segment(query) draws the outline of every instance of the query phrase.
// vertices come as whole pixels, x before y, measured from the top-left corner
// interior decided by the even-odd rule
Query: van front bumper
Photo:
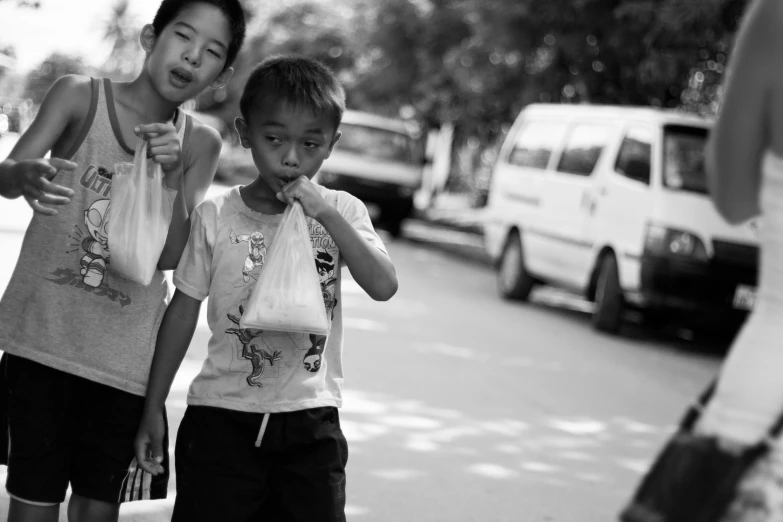
[[[739,289],[755,289],[757,282],[757,266],[748,259],[737,262],[714,258],[708,261],[701,261],[644,254],[641,259],[641,270],[640,287],[638,291],[628,293],[627,298],[630,303],[646,309],[664,309],[715,318],[717,316],[744,318],[748,310],[735,304],[735,297]]]

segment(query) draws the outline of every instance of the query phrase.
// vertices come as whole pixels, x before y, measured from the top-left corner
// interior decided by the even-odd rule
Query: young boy
[[[398,288],[394,269],[361,201],[348,194],[326,189],[310,182],[341,136],[337,130],[345,107],[345,93],[333,74],[320,63],[300,57],[274,57],[262,63],[252,73],[245,88],[236,125],[243,146],[250,150],[259,173],[256,181],[204,202],[194,212],[190,239],[174,277],[177,290],[159,331],[143,419],[136,442],[136,457],[150,473],[160,473],[165,432],[164,403],[174,377],[191,340],[202,301],[209,296],[208,321],[212,334],[205,364],[189,389],[188,406],[178,434],[176,448],[177,493],[173,521],[209,520],[344,521],[347,443],[340,429],[337,407],[341,406],[343,321],[340,291],[342,265],[348,266],[355,281],[375,300],[389,300]],[[244,329],[238,326],[287,203],[301,202],[308,219],[314,265],[319,274],[325,308],[333,324],[329,337]]]
[[[230,67],[243,42],[245,30],[244,12],[238,0],[163,0],[152,24],[143,27],[140,40],[146,55],[141,73],[129,84],[76,76],[64,76],[51,87],[33,124],[18,142],[8,159],[0,164],[0,195],[9,198],[24,196],[36,213],[28,228],[18,263],[0,305],[0,347],[4,352],[4,373],[7,381],[10,448],[6,488],[12,497],[9,520],[56,520],[70,483],[73,494],[68,508],[70,520],[117,520],[120,502],[166,496],[167,476],[147,477],[135,464],[133,443],[143,409],[145,392],[157,331],[169,297],[163,273],[159,271],[148,287],[131,282],[112,271],[106,231],[111,205],[110,186],[116,162],[132,162],[136,137],[148,140],[150,157],[164,168],[167,186],[178,190],[168,238],[158,264],[160,270],[175,269],[190,231],[188,215],[204,197],[215,173],[221,142],[219,133],[181,113],[177,106],[208,88],[224,86],[234,71]],[[52,159],[42,159],[50,150]]]

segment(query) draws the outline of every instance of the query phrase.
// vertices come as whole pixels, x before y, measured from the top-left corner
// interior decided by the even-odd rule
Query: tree
[[[40,1],[28,0],[15,0],[17,4],[21,7],[37,9],[41,6],[41,2]],[[0,0],[0,4],[1,3],[6,0]]]
[[[139,43],[141,29],[129,13],[129,0],[117,0],[113,6],[105,28],[104,39],[112,43],[112,50],[108,59],[102,70],[102,75],[111,77],[115,79],[131,79],[137,74],[141,65],[142,52]]]
[[[25,97],[32,99],[35,105],[40,104],[49,88],[58,78],[67,74],[85,74],[86,68],[81,58],[71,56],[58,53],[53,53],[43,61],[41,65],[29,73],[26,80],[25,93]]]
[[[317,58],[335,68],[347,89],[349,107],[393,115],[405,112],[432,126],[447,121],[457,125],[457,141],[475,137],[483,144],[496,142],[524,105],[533,102],[579,103],[583,102],[674,107],[705,113],[715,113],[720,84],[736,29],[747,0],[553,0],[281,0],[276,3],[257,3],[253,32],[237,65],[237,73],[217,106],[228,122],[236,116],[239,94],[253,64],[273,53],[293,52]]]
[[[265,58],[275,54],[298,54],[315,58],[325,63],[339,74],[350,73],[354,64],[358,42],[351,37],[353,29],[350,24],[352,9],[342,9],[339,1],[328,2],[313,0],[285,0],[276,4],[269,3],[247,4],[256,6],[249,18],[255,22],[250,24],[246,42],[234,66],[235,74],[226,88],[217,91],[209,90],[198,97],[199,110],[206,110],[220,117],[232,129],[234,117],[239,116],[239,100],[246,81],[255,65]]]

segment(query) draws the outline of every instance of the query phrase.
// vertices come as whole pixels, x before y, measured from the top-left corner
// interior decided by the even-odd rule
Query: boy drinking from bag
[[[70,484],[73,492],[68,510],[70,520],[110,521],[118,518],[120,502],[166,497],[168,475],[149,476],[135,465],[133,442],[141,416],[157,331],[168,301],[168,289],[162,270],[175,269],[189,236],[188,214],[202,201],[214,175],[221,145],[220,134],[183,113],[178,106],[210,87],[223,87],[232,75],[232,64],[245,36],[244,12],[238,0],[162,0],[153,22],[142,29],[141,44],[146,54],[142,70],[132,82],[122,83],[71,75],[58,79],[48,92],[33,123],[0,167],[0,195],[9,198],[24,196],[36,213],[28,227],[18,263],[0,305],[0,349],[4,351],[1,392],[8,392],[8,411],[2,411],[0,433],[10,433],[10,453],[0,450],[1,458],[8,458],[7,489],[11,497],[9,520],[56,520]],[[115,164],[133,161],[136,139],[148,140],[150,157],[164,168],[166,186],[178,191],[167,239],[151,284],[143,287],[113,272],[106,229],[111,215],[111,187]]]
[[[250,149],[259,174],[255,181],[202,203],[194,212],[190,239],[173,279],[178,288],[162,322],[151,372],[145,411],[136,442],[136,456],[149,473],[163,472],[164,402],[193,335],[202,301],[208,297],[208,322],[212,335],[205,364],[189,389],[188,406],[177,436],[176,455],[177,493],[173,521],[209,520],[344,521],[347,444],[340,427],[337,409],[341,405],[343,325],[340,288],[342,265],[348,266],[355,281],[375,300],[389,300],[398,289],[394,268],[362,202],[349,194],[326,189],[310,182],[341,136],[338,129],[345,106],[345,93],[332,72],[318,62],[298,57],[275,57],[262,62],[249,77],[240,104],[241,116],[235,123],[244,147]],[[325,306],[332,325],[329,337],[241,328],[239,324],[256,280],[264,267],[266,254],[287,204],[300,202],[308,219],[313,259],[312,269],[318,271]]]

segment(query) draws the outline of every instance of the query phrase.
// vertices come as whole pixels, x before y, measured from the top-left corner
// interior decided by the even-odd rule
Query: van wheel
[[[500,295],[505,298],[522,301],[527,301],[535,283],[534,279],[529,275],[524,266],[524,259],[520,237],[516,234],[512,234],[508,239],[503,251],[497,273],[497,284]]]
[[[396,239],[400,238],[402,234],[402,224],[403,218],[394,218],[393,220],[389,221],[386,225],[387,230],[392,237]]]
[[[616,257],[612,254],[606,254],[601,261],[596,286],[595,305],[592,317],[592,323],[595,329],[609,333],[617,333],[622,325],[625,308],[625,303],[620,284]]]

